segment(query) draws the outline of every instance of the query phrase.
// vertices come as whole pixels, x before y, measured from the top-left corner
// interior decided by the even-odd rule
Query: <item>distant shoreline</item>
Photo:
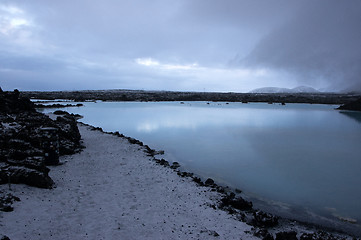
[[[225,102],[244,102],[242,103],[253,102],[282,103],[299,103],[322,104],[332,104],[339,105],[349,103],[355,101],[361,97],[361,93],[240,93],[230,92],[226,93],[220,92],[194,92],[160,91],[127,90],[126,90],[121,89],[117,90],[93,90],[71,91],[21,91],[22,96],[34,99],[44,99],[48,100],[63,99],[69,99],[81,102],[81,101],[92,100],[115,101],[202,101]]]

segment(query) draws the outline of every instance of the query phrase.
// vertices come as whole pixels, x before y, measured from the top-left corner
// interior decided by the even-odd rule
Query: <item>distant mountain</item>
[[[306,93],[315,93],[319,92],[319,91],[311,87],[305,86],[298,86],[300,87],[296,87],[292,89],[289,90],[292,90],[293,92]]]
[[[285,93],[290,91],[290,89],[286,88],[270,87],[265,87],[263,88],[258,88],[251,91],[248,93]]]
[[[300,86],[290,89],[291,88],[286,88],[270,87],[258,88],[251,91],[248,93],[318,93],[319,91],[311,87],[304,86]]]

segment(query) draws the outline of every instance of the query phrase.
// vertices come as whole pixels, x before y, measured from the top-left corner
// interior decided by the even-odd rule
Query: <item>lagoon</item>
[[[361,113],[335,110],[333,105],[289,104],[283,106],[279,104],[253,103],[246,104],[238,103],[194,102],[97,102],[85,102],[83,107],[66,109],[67,111],[85,116],[81,121],[102,128],[106,131],[116,131],[141,140],[152,148],[164,150],[166,160],[179,162],[185,170],[193,172],[205,178],[211,177],[218,183],[241,189],[247,198],[253,201],[257,207],[289,217],[304,221],[317,223],[340,228],[359,234],[361,218]]]

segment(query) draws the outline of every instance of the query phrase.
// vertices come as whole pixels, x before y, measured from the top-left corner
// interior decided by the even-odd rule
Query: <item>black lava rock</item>
[[[0,240],[10,240],[10,238],[6,236],[2,236]]]
[[[173,162],[171,166],[170,167],[170,168],[175,169],[179,168],[180,166],[181,165],[177,162]]]
[[[257,230],[254,234],[254,236],[261,238],[263,239],[261,240],[274,240],[273,236],[265,229],[261,229]]]
[[[9,166],[0,170],[0,183],[2,184],[10,182],[15,184],[22,183],[26,184],[30,186],[33,186],[41,188],[52,188],[53,184],[54,184],[53,180],[49,177],[47,172],[42,172],[34,169],[30,169],[25,167],[13,166]]]
[[[192,177],[192,179],[194,174],[189,172],[179,172],[176,174],[182,177]]]
[[[340,240],[340,238],[338,238],[329,233],[327,233],[323,231],[317,231],[319,232],[311,233],[303,233],[300,238],[300,240]]]
[[[166,159],[161,159],[159,162],[159,164],[163,166],[168,167],[170,166],[168,161],[164,160]]]
[[[253,217],[252,224],[259,227],[273,227],[277,225],[278,223],[278,217],[271,215],[273,214],[266,213],[262,211],[256,211],[253,213]]]
[[[223,208],[227,206],[230,206],[236,209],[243,211],[247,210],[251,210],[253,206],[252,202],[247,201],[241,197],[233,198],[233,196],[225,196],[227,197],[223,197],[221,200],[220,208]]]
[[[53,114],[58,115],[63,115],[68,114],[68,112],[60,110],[56,110],[58,111],[54,111]]]
[[[214,185],[214,180],[210,178],[208,178],[205,182],[204,184],[207,186],[210,186]]]
[[[11,194],[6,194],[0,193],[0,211],[9,212],[13,211],[13,207],[11,206],[15,201],[19,201],[21,200],[17,197]]]
[[[14,92],[0,92],[0,112],[5,113],[17,113],[25,111],[30,111],[35,112],[34,104],[27,98],[21,97],[19,92],[18,90],[14,90]]]
[[[286,232],[280,232],[276,233],[276,240],[298,240],[297,237],[297,233],[294,231],[290,231]]]
[[[0,93],[0,183],[22,183],[43,188],[51,188],[54,184],[48,174],[49,170],[44,164],[47,158],[52,154],[56,157],[66,154],[73,154],[81,149],[80,141],[81,137],[77,125],[75,117],[68,113],[62,111],[62,116],[58,116],[56,122],[43,114],[36,111],[32,102],[28,99],[21,97],[17,90],[12,93],[4,92]],[[43,129],[54,129],[54,144],[48,141],[48,136]],[[53,151],[49,152],[50,147]]]
[[[193,181],[200,185],[203,185],[203,181],[202,183],[201,178],[195,176],[191,179],[193,179]]]

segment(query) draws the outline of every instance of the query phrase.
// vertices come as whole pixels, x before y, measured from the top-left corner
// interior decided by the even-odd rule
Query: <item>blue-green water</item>
[[[361,114],[354,112],[341,112],[333,109],[337,106],[328,105],[290,104],[283,106],[276,104],[254,103],[246,104],[238,103],[186,102],[182,104],[177,102],[90,102],[79,108],[68,108],[67,111],[84,115],[83,122],[101,127],[106,131],[116,131],[138,139],[153,148],[166,151],[165,158],[171,161],[178,161],[187,170],[205,177],[210,177],[220,183],[241,189],[255,202],[256,206],[288,216],[308,221],[323,222],[331,225],[340,223],[342,228],[356,232],[360,231],[361,207]],[[340,221],[347,218],[358,223],[351,224]]]

